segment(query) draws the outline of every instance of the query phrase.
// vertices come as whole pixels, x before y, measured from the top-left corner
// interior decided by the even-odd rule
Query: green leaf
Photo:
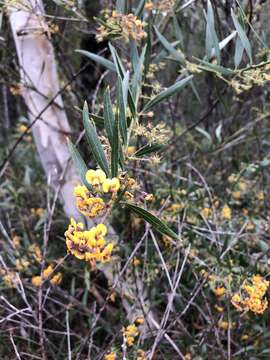
[[[143,110],[143,112],[147,112],[148,111],[159,103],[170,97],[178,92],[186,85],[190,82],[193,77],[193,75],[191,75],[177,82],[173,85],[171,86],[167,89],[163,91],[152,99],[147,103]]]
[[[109,175],[109,168],[107,160],[102,146],[96,131],[95,125],[94,125],[93,121],[89,119],[88,105],[85,101],[84,105],[83,110],[83,122],[86,134],[86,137],[89,144],[94,157],[97,163],[100,167],[106,174],[108,177]]]
[[[122,79],[124,79],[126,72],[121,60],[116,50],[110,42],[109,45],[109,46],[118,75]],[[131,93],[129,89],[128,91],[128,102],[131,113],[134,118],[136,117],[136,107]]]
[[[83,50],[75,50],[75,52],[77,52],[81,54],[86,56],[93,61],[94,61],[100,64],[106,68],[115,72],[116,70],[116,68],[114,64],[110,61],[96,54]]]
[[[125,69],[119,56],[116,50],[112,44],[110,43],[109,42],[109,47],[113,60],[116,70],[118,74],[121,78],[123,78],[125,71]]]
[[[244,48],[240,39],[238,35],[235,43],[235,47],[234,62],[235,68],[239,68],[238,67],[240,64],[243,56]]]
[[[175,59],[182,63],[185,63],[185,57],[183,53],[179,50],[176,50],[173,45],[169,42],[167,40],[158,30],[154,25],[154,27],[155,31],[161,43],[164,47],[171,55],[175,57]]]
[[[243,46],[246,51],[250,61],[250,64],[252,64],[252,52],[250,43],[248,38],[243,28],[239,22],[237,18],[232,9],[231,10],[231,14],[235,28],[236,28],[238,34]]]
[[[118,173],[119,154],[119,120],[117,115],[114,123],[113,136],[113,141],[111,146],[112,150],[111,159],[111,173],[112,177],[117,177]]]
[[[117,12],[124,14],[126,13],[126,0],[117,0],[116,3],[116,8]]]
[[[132,64],[132,65],[134,72],[136,68],[139,60],[139,55],[136,40],[135,42],[132,38],[130,41],[130,56]]]
[[[119,76],[118,79],[117,97],[118,105],[118,111],[120,130],[121,136],[123,140],[124,144],[126,144],[127,140],[127,125],[126,114],[127,104],[128,88],[128,84],[129,74],[128,71],[125,75],[123,82]]]
[[[161,144],[150,144],[152,145],[147,145],[140,149],[135,152],[133,156],[138,157],[140,157],[151,154],[151,153],[156,152],[160,150],[165,146]]]
[[[135,106],[137,106],[141,89],[142,77],[142,69],[144,62],[145,58],[146,48],[147,46],[145,45],[143,49],[140,57],[134,72],[134,75],[132,81],[132,92],[133,98],[135,102]]]
[[[151,225],[159,232],[162,234],[166,235],[176,240],[179,240],[179,236],[172,230],[169,228],[167,224],[166,224],[154,215],[148,211],[142,208],[132,204],[124,202],[124,205],[129,209],[135,213],[142,218]]]
[[[231,76],[235,74],[235,73],[232,69],[226,68],[222,66],[216,65],[200,59],[197,59],[195,56],[194,58],[204,65],[199,65],[199,69],[200,68],[207,71],[213,72],[219,74],[221,74],[225,76]]]
[[[101,116],[96,115],[91,113],[89,113],[90,118],[94,121],[95,124],[98,128],[103,129],[104,127],[104,118]]]
[[[173,22],[176,38],[179,42],[181,45],[183,42],[183,36],[181,28],[178,22],[178,20],[176,16],[174,11],[172,11],[173,18]]]
[[[110,96],[109,88],[108,87],[105,91],[103,99],[104,107],[104,125],[110,144],[112,145],[113,140],[113,136],[114,128],[115,118],[112,107]]]
[[[210,59],[212,54],[212,46],[214,47],[215,51],[215,55],[219,65],[220,63],[220,54],[219,41],[215,30],[214,15],[212,6],[210,0],[208,0],[207,7],[207,12],[206,19],[207,23],[206,28],[206,49],[207,59]]]
[[[139,17],[138,18],[142,15],[144,8],[146,0],[140,0],[140,1],[135,11],[135,16]]]
[[[73,143],[68,138],[68,146],[71,157],[74,164],[76,168],[83,183],[88,187],[88,182],[87,184],[85,176],[88,169],[86,164],[79,152]]]

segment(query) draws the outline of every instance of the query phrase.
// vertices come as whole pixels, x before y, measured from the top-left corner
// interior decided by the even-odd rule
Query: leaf
[[[119,153],[119,120],[117,115],[114,123],[113,136],[113,141],[111,145],[112,150],[111,159],[111,173],[112,177],[117,177],[118,173]]]
[[[103,127],[104,129],[104,118],[100,116],[90,113],[89,114],[90,118],[93,120],[96,126],[102,129]]]
[[[100,64],[106,68],[115,72],[116,70],[116,68],[114,64],[110,61],[96,54],[83,50],[75,50],[75,52],[77,52],[81,54],[86,56],[93,61],[94,61]]]
[[[86,137],[89,144],[94,157],[97,163],[100,167],[106,174],[108,177],[109,175],[109,168],[107,160],[102,146],[97,134],[95,126],[92,120],[89,119],[88,110],[88,106],[86,102],[84,103],[83,112],[83,122],[86,134]]]
[[[212,54],[212,46],[214,47],[215,51],[215,55],[219,65],[220,63],[220,53],[219,42],[215,29],[214,15],[212,6],[210,0],[208,0],[207,5],[207,12],[206,19],[207,23],[206,30],[206,49],[207,59],[210,59]]]
[[[135,16],[140,17],[142,15],[144,8],[146,0],[140,0],[140,1],[135,11]]]
[[[103,99],[104,109],[104,125],[110,144],[112,144],[113,140],[113,134],[114,128],[115,118],[112,107],[109,90],[108,87],[105,91]]]
[[[152,99],[147,103],[143,110],[143,112],[147,112],[148,111],[156,105],[161,102],[170,97],[178,92],[186,85],[190,82],[193,77],[193,75],[191,75],[177,82],[173,85],[171,86],[167,89],[163,91]]]
[[[88,183],[86,181],[85,176],[88,169],[86,164],[79,152],[73,143],[68,138],[68,146],[71,157],[74,164],[76,168],[83,183],[88,187]]]
[[[159,232],[162,234],[166,235],[176,240],[179,240],[179,236],[172,230],[162,221],[154,215],[146,210],[142,208],[132,204],[124,202],[123,204],[129,209],[138,215],[151,225]]]
[[[176,38],[180,43],[181,45],[183,42],[183,36],[182,31],[178,22],[178,20],[176,16],[174,11],[172,10],[173,19],[173,23],[175,32]]]
[[[243,56],[244,50],[244,48],[240,39],[238,35],[235,43],[235,47],[234,62],[235,68],[238,68],[241,62]]]
[[[239,22],[237,18],[232,9],[231,10],[231,14],[233,21],[234,25],[236,29],[242,44],[247,53],[248,56],[251,64],[252,64],[252,52],[250,43],[246,34],[243,28]]]
[[[137,47],[137,43],[132,38],[130,41],[130,56],[132,64],[132,65],[134,72],[136,68],[139,60],[139,55]]]
[[[133,98],[135,102],[135,106],[137,106],[141,89],[142,75],[142,70],[144,62],[146,50],[146,44],[143,49],[140,57],[134,72],[134,75],[132,81],[132,92]]]
[[[126,0],[117,0],[116,3],[116,8],[117,12],[124,14],[126,13]]]
[[[167,40],[158,30],[154,25],[154,27],[155,31],[160,41],[166,50],[175,57],[175,59],[182,63],[185,63],[185,57],[183,53],[179,50],[177,50],[173,47],[171,43],[167,41]]]
[[[200,59],[193,57],[197,60],[204,66],[200,65],[199,64],[199,68],[200,68],[207,71],[214,72],[214,73],[221,74],[225,76],[231,76],[235,74],[235,73],[232,69],[226,68],[222,66],[216,65]]]
[[[122,79],[123,79],[126,73],[125,69],[118,54],[116,50],[110,42],[109,45],[109,46],[118,75]],[[136,107],[131,93],[129,89],[128,91],[128,102],[131,113],[134,118],[136,117]]]
[[[118,111],[120,130],[121,136],[125,145],[127,142],[127,122],[126,117],[127,103],[128,89],[128,85],[129,73],[127,73],[123,81],[122,81],[120,77],[118,77],[118,87],[117,91]]]
[[[147,145],[144,147],[136,151],[133,155],[133,156],[138,157],[140,157],[151,154],[151,153],[156,152],[160,150],[165,146],[161,144],[150,144],[152,145]]]
[[[113,45],[109,42],[109,49],[110,49],[114,64],[117,72],[120,77],[123,78],[125,71],[125,69],[119,56],[116,50]]]

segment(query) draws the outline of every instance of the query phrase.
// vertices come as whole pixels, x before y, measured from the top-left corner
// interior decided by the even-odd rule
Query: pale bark
[[[20,0],[15,7],[8,8],[10,22],[16,47],[20,70],[22,90],[22,95],[27,106],[29,121],[33,121],[59,91],[60,87],[57,72],[57,66],[53,47],[50,40],[50,33],[43,15],[44,9],[41,0]],[[61,194],[65,211],[68,216],[72,216],[78,218],[78,213],[76,209],[74,199],[72,194],[74,185],[79,182],[79,178],[72,165],[67,163],[69,159],[69,154],[66,141],[66,134],[70,133],[71,131],[63,105],[62,97],[59,94],[54,101],[42,115],[35,124],[32,129],[35,142],[46,174],[51,180],[52,185],[56,188],[59,184],[60,177],[67,165],[67,169],[61,187]]]

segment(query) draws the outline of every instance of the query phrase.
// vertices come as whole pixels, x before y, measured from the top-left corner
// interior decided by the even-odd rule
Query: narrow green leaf
[[[85,176],[88,169],[86,164],[79,152],[73,143],[68,138],[68,146],[71,157],[74,164],[76,168],[83,183],[88,187],[88,183],[86,181]]]
[[[132,81],[132,92],[133,98],[135,102],[135,106],[137,106],[141,90],[142,76],[142,68],[144,63],[146,50],[146,44],[143,49],[140,57],[136,67]]]
[[[116,68],[114,64],[110,61],[96,54],[83,50],[75,50],[75,52],[77,52],[81,54],[86,56],[93,61],[94,61],[100,64],[106,68],[115,72],[116,70]]]
[[[237,18],[232,9],[231,10],[231,14],[233,21],[235,27],[239,36],[243,46],[246,51],[249,58],[251,65],[252,63],[252,52],[250,43],[248,38],[243,28],[239,22]]]
[[[174,29],[176,37],[176,38],[180,43],[181,45],[183,42],[183,36],[182,31],[177,18],[175,12],[173,11],[172,13],[173,17],[173,21]]]
[[[116,69],[117,72],[121,79],[123,79],[126,73],[125,69],[119,56],[116,50],[110,42],[109,45],[109,46],[112,56]],[[132,94],[130,90],[128,90],[128,102],[131,113],[134,118],[136,117],[136,108],[134,100]]]
[[[140,149],[135,152],[133,156],[138,157],[140,157],[151,154],[151,153],[156,152],[160,150],[165,146],[161,144],[150,144],[152,145],[147,145]]]
[[[117,97],[118,105],[118,111],[120,130],[121,136],[123,140],[124,144],[126,144],[127,140],[127,118],[126,120],[127,106],[128,86],[128,81],[129,75],[128,72],[125,76],[123,82],[119,76],[118,79]]]
[[[241,62],[243,56],[244,48],[240,39],[238,35],[235,44],[235,49],[234,60],[234,64],[236,69],[238,68]]]
[[[215,55],[219,65],[220,63],[220,53],[219,42],[215,29],[214,14],[212,6],[210,0],[208,0],[207,5],[207,12],[206,19],[207,23],[206,28],[206,49],[207,59],[210,59],[212,55],[212,46],[214,47],[215,51]]]
[[[140,1],[135,11],[135,16],[139,17],[138,18],[142,15],[144,8],[146,0],[140,0]]]
[[[103,99],[104,109],[104,126],[110,143],[112,146],[113,139],[114,125],[115,121],[115,117],[113,111],[111,102],[109,89],[107,88],[105,91]]]
[[[112,150],[111,159],[111,173],[112,177],[117,177],[118,173],[119,155],[119,120],[117,115],[114,123],[113,136],[113,141],[111,146]]]
[[[126,13],[126,0],[117,0],[116,3],[116,8],[117,12],[124,14]]]
[[[161,43],[164,47],[171,55],[175,57],[175,59],[182,63],[185,63],[185,57],[184,55],[179,49],[177,50],[173,47],[171,43],[167,41],[167,40],[158,30],[154,25],[154,27],[155,31]]]
[[[132,64],[133,69],[135,72],[135,68],[136,70],[139,59],[139,55],[136,41],[135,41],[131,39],[130,42],[130,56]]]
[[[154,215],[146,210],[135,205],[128,203],[124,202],[124,205],[129,209],[135,213],[142,218],[156,229],[157,231],[174,239],[179,240],[179,236],[172,230],[169,228],[167,224],[166,224]]]
[[[97,134],[95,126],[92,120],[89,119],[88,105],[85,101],[83,109],[83,122],[86,134],[86,137],[94,157],[97,163],[106,174],[108,177],[109,175],[109,168],[107,160],[102,146]]]
[[[199,68],[212,72],[219,74],[221,74],[225,76],[231,76],[235,74],[235,72],[231,69],[227,68],[217,65],[213,64],[203,60],[199,59],[198,59],[194,57],[194,58],[204,65],[199,65]]]
[[[143,110],[143,112],[147,112],[148,111],[159,103],[170,97],[178,92],[186,85],[190,82],[193,77],[193,75],[191,75],[177,82],[173,85],[171,86],[167,89],[163,91],[147,103]]]
[[[95,124],[98,128],[103,129],[104,127],[104,118],[101,116],[96,115],[91,113],[89,113],[90,118],[94,121]]]
[[[123,78],[125,71],[125,69],[119,56],[114,46],[110,43],[109,42],[109,47],[113,60],[116,70],[118,74],[121,78]]]

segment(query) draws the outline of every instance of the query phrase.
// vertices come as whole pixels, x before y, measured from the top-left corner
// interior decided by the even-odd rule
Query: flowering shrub
[[[54,18],[73,38],[91,33],[100,52],[87,49],[76,50],[61,75],[78,66],[80,58],[90,61],[98,75],[97,87],[90,93],[83,89],[83,79],[76,79],[64,87],[67,107],[74,120],[74,133],[63,133],[63,141],[67,140],[72,162],[80,179],[73,185],[73,199],[77,212],[67,220],[51,189],[45,183],[34,153],[35,146],[24,119],[20,118],[12,136],[16,139],[26,132],[25,137],[18,147],[14,163],[8,166],[0,194],[0,201],[5,213],[0,224],[0,285],[2,293],[0,300],[0,338],[11,343],[0,352],[0,358],[27,357],[46,359],[142,360],[163,359],[267,359],[270,344],[268,315],[269,283],[269,197],[270,191],[269,164],[269,52],[263,19],[263,2],[243,4],[236,1],[135,1],[117,0],[103,3],[92,28],[80,4],[72,1],[55,5],[61,16]],[[23,87],[12,80],[9,93],[18,97]],[[63,46],[62,32],[57,30],[53,36]],[[68,43],[70,53],[78,45],[75,40]]]

